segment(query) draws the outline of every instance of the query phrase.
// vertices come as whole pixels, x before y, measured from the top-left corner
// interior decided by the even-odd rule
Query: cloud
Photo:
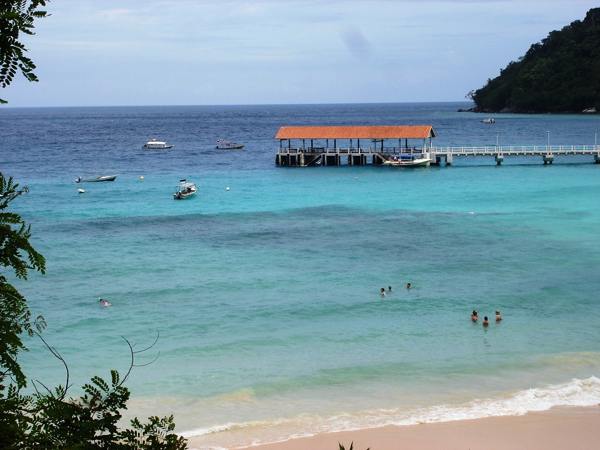
[[[131,9],[123,8],[114,8],[102,10],[98,12],[98,16],[104,19],[113,20],[122,18],[131,15],[133,11]]]
[[[359,28],[355,27],[348,27],[340,33],[343,42],[348,50],[355,58],[363,60],[368,59],[372,53],[372,45]]]

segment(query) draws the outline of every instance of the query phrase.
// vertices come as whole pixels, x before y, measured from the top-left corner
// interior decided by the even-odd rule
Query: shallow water
[[[285,124],[432,123],[438,133],[438,144],[494,144],[497,137],[505,144],[545,144],[550,129],[552,144],[592,144],[599,120],[586,116],[498,116],[495,127],[479,124],[480,116],[454,112],[461,104],[23,109],[0,109],[0,168],[31,188],[15,206],[33,225],[34,242],[48,259],[48,274],[17,283],[35,311],[48,319],[47,339],[65,355],[77,385],[112,368],[126,370],[129,355],[121,334],[142,347],[161,337],[142,362],[160,354],[156,363],[135,370],[128,384],[133,392],[131,414],[175,413],[179,429],[203,434],[202,445],[226,446],[281,439],[294,434],[514,411],[526,403],[533,409],[552,404],[577,404],[600,401],[600,360],[600,280],[597,275],[600,252],[597,231],[600,224],[600,167],[585,158],[564,158],[545,168],[538,159],[507,160],[503,167],[495,167],[490,159],[458,160],[455,166],[408,171],[369,167],[287,169],[274,167],[275,130]],[[60,366],[32,339],[25,360],[31,377],[57,383],[63,379]],[[200,194],[193,200],[175,203],[170,195],[181,176],[197,181]],[[486,330],[468,320],[472,308],[489,317],[500,308],[506,320]],[[85,184],[86,194],[77,194],[76,175],[118,174],[115,183]],[[151,153],[139,148],[152,135],[176,144],[171,152]],[[213,141],[224,136],[248,144],[244,152],[216,152]],[[101,296],[111,299],[113,307],[101,310],[95,301]],[[394,291],[383,300],[377,293],[380,287],[392,285]],[[487,399],[484,408],[471,407],[473,399]],[[402,287],[408,280],[415,286],[409,292]]]

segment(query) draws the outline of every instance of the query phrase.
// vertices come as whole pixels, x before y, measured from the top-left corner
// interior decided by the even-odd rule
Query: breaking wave
[[[566,383],[551,385],[523,390],[502,397],[479,399],[456,405],[446,404],[412,410],[390,409],[369,410],[353,413],[343,413],[328,417],[302,415],[292,418],[278,419],[270,421],[253,421],[237,423],[229,423],[191,430],[180,434],[188,438],[243,431],[248,432],[248,436],[258,436],[248,446],[283,441],[300,437],[306,437],[328,432],[350,431],[368,428],[375,428],[393,425],[397,426],[456,421],[490,417],[523,415],[529,412],[545,411],[558,406],[577,406],[581,407],[597,405],[600,401],[600,378],[593,376],[585,379],[573,379]],[[261,430],[268,431],[269,439],[260,438]],[[196,447],[210,450],[220,447]]]

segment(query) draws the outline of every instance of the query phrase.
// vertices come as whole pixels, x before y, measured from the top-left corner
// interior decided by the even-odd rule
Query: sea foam
[[[284,441],[295,438],[312,436],[319,433],[349,431],[393,425],[399,426],[475,419],[491,417],[524,415],[529,412],[545,411],[558,406],[592,406],[600,403],[600,378],[593,376],[585,379],[573,379],[569,382],[528,389],[495,398],[476,399],[460,404],[445,404],[411,410],[399,409],[382,409],[340,414],[328,417],[302,415],[294,418],[278,419],[271,421],[253,421],[238,423],[230,423],[187,431],[179,434],[187,438],[197,437],[244,430],[248,432],[249,446]],[[199,447],[205,449],[214,447]]]

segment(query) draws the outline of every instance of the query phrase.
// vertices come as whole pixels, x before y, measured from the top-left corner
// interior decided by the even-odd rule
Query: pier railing
[[[324,153],[331,154],[369,154],[378,153],[383,154],[418,153],[428,152],[437,155],[449,154],[459,156],[492,156],[500,154],[509,155],[539,155],[548,154],[567,155],[572,154],[577,155],[590,154],[592,155],[600,153],[600,145],[542,145],[520,146],[515,145],[501,146],[436,146],[423,148],[419,147],[340,147],[335,148],[329,147],[301,147],[293,148],[283,147],[279,149],[279,154],[296,154],[303,153],[308,154],[315,153],[320,154]]]
[[[347,159],[347,165],[364,165],[368,164],[379,165],[384,164],[389,160],[404,154],[423,155],[429,159],[431,164],[437,165],[441,164],[452,165],[455,157],[493,157],[497,165],[501,165],[505,158],[510,156],[541,157],[544,164],[552,164],[556,157],[571,155],[586,155],[593,156],[593,162],[600,165],[600,145],[565,145],[493,146],[458,146],[392,147],[294,147],[281,147],[276,157],[276,164],[282,166],[295,166],[304,167],[318,165],[343,165]]]
[[[434,154],[449,154],[459,156],[467,156],[471,155],[475,156],[496,155],[527,155],[560,154],[564,155],[575,154],[598,154],[600,151],[600,145],[534,145],[530,146],[477,146],[467,147],[469,146],[454,147],[450,146],[446,147],[432,147],[427,150]]]
[[[332,154],[371,154],[375,153],[390,154],[413,153],[421,153],[429,150],[417,147],[412,147],[408,148],[404,147],[384,147],[383,149],[380,147],[338,147],[334,148],[320,147],[293,148],[283,147],[279,149],[279,154],[297,154],[301,153],[308,154],[314,153],[319,154],[325,153]]]

